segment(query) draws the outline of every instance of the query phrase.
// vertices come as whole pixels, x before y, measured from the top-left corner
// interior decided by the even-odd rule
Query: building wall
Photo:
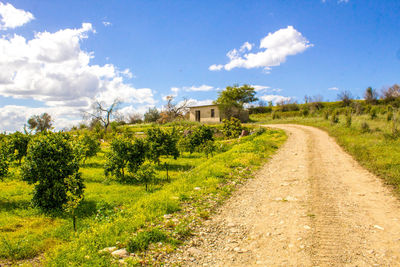
[[[216,106],[209,106],[191,107],[190,109],[189,120],[192,121],[196,121],[196,111],[200,111],[200,122],[209,123],[217,123],[221,122],[224,118],[223,114],[221,114],[218,108],[218,106],[214,105]],[[239,119],[243,122],[247,122],[249,119],[249,113],[247,110],[243,110],[240,114]],[[211,109],[214,109],[214,118],[211,117]]]
[[[205,106],[203,107],[194,107],[190,108],[190,113],[189,117],[190,121],[196,121],[196,111],[200,111],[200,122],[211,123],[218,123],[221,121],[220,118],[220,114],[219,110],[217,106]],[[214,109],[214,116],[212,119],[211,114],[211,109]]]

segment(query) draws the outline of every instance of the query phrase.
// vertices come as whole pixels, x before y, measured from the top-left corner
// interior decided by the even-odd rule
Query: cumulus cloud
[[[264,96],[259,96],[260,99],[268,102],[271,101],[275,104],[284,101],[289,101],[293,98],[279,95],[262,95]]]
[[[99,65],[89,64],[95,55],[91,52],[83,51],[80,46],[81,41],[89,37],[89,34],[95,31],[90,23],[83,23],[81,27],[76,29],[63,29],[53,33],[45,32],[36,33],[32,40],[27,40],[22,36],[15,34],[11,36],[1,36],[0,41],[0,95],[15,98],[33,99],[43,102],[44,106],[49,107],[49,113],[54,111],[51,107],[58,107],[57,112],[63,110],[65,115],[69,114],[72,108],[76,110],[84,110],[89,108],[94,99],[110,104],[116,99],[128,104],[143,105],[155,105],[153,91],[149,88],[135,88],[124,79],[133,77],[129,69],[120,70],[112,64]],[[27,108],[31,112],[40,111]],[[0,125],[0,130],[7,126]],[[16,110],[14,106],[12,110]]]
[[[247,69],[263,67],[268,72],[272,66],[279,66],[280,64],[285,62],[288,56],[295,55],[303,52],[307,49],[313,46],[305,37],[292,26],[288,26],[287,28],[281,29],[273,33],[270,33],[260,41],[259,47],[261,51],[254,53],[244,53],[253,48],[248,42],[244,43],[239,50],[235,49],[228,52],[227,56],[230,60],[226,65],[216,64],[210,66],[209,70],[214,71],[224,69],[228,71],[235,68],[245,68]]]
[[[328,88],[328,90],[337,91],[340,89],[337,87],[330,87],[332,88]]]
[[[24,10],[15,8],[14,6],[8,3],[4,4],[0,1],[0,30],[3,30],[12,29],[23,25],[34,19],[34,17],[32,13],[25,11]]]

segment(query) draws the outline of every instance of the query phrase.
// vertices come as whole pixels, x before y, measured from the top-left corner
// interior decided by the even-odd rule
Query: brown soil
[[[400,266],[400,203],[383,184],[381,180],[364,169],[337,145],[335,141],[324,132],[311,127],[295,125],[272,125],[285,130],[288,134],[288,140],[271,160],[257,173],[255,177],[237,191],[197,232],[195,237],[184,247],[167,259],[166,265],[203,266],[392,266]]]

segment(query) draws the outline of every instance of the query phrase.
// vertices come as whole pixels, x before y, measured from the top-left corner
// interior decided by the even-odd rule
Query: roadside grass
[[[229,195],[235,187],[236,182],[247,177],[256,169],[285,141],[286,137],[282,131],[268,130],[263,134],[219,143],[219,153],[207,159],[203,153],[185,153],[176,160],[169,158],[162,158],[161,164],[156,167],[156,179],[151,185],[149,191],[145,191],[144,184],[120,184],[105,176],[102,167],[105,161],[104,153],[108,150],[107,144],[102,144],[102,151],[95,157],[86,161],[81,169],[85,182],[85,199],[79,211],[77,233],[73,231],[71,219],[60,213],[44,214],[30,204],[33,190],[33,186],[21,181],[17,172],[0,183],[0,264],[13,262],[18,263],[25,259],[41,257],[41,264],[53,266],[108,266],[116,263],[110,254],[98,252],[107,246],[127,247],[139,255],[137,259],[130,259],[135,263],[139,263],[146,259],[146,248],[153,249],[153,243],[161,244],[160,249],[165,252],[170,251],[190,235],[193,221],[208,218],[213,207]],[[179,220],[175,221],[164,219],[165,214],[173,214]],[[164,163],[168,164],[168,181]]]
[[[374,120],[368,115],[352,116],[352,122],[350,127],[346,127],[346,119],[344,115],[339,115],[339,123],[334,124],[329,120],[324,119],[323,116],[297,117],[291,117],[273,120],[269,114],[256,114],[251,117],[254,122],[267,124],[282,123],[293,123],[314,126],[322,129],[326,131],[337,140],[338,144],[340,145],[359,162],[362,166],[383,179],[385,183],[392,186],[397,194],[400,195],[400,140],[399,136],[393,133],[393,121],[387,121],[385,114],[378,114]],[[364,123],[368,123],[370,131],[365,131],[362,127]]]

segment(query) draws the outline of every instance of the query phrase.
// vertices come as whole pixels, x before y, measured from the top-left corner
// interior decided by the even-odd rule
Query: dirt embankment
[[[364,169],[339,147],[332,138],[322,131],[311,127],[295,125],[273,125],[288,132],[289,137],[286,143],[278,152],[258,173],[255,177],[233,195],[198,232],[191,242],[177,253],[170,256],[167,260],[167,265],[200,266],[250,266],[254,265],[267,266],[400,266],[400,203],[382,183],[381,180]]]

